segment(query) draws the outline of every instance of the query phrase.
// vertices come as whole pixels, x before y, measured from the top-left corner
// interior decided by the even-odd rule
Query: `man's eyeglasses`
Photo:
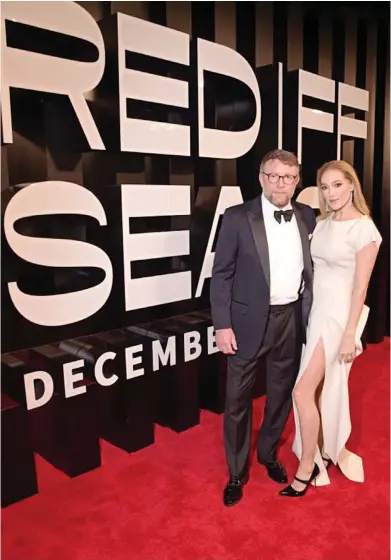
[[[281,178],[283,180],[284,184],[288,185],[292,185],[298,176],[290,175],[286,175],[282,176],[277,174],[271,173],[266,173],[262,172],[262,174],[266,175],[268,179],[268,181],[272,184],[277,184]]]

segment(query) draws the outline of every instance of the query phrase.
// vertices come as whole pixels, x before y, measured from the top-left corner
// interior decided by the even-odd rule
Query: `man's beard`
[[[275,196],[272,192],[269,199],[271,203],[275,206],[279,208],[283,208],[287,206],[290,202],[291,198],[287,195],[281,196]]]

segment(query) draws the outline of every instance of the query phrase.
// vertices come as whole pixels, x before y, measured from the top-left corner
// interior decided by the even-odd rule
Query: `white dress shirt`
[[[288,304],[297,300],[302,280],[303,264],[303,258],[301,238],[296,219],[294,213],[290,222],[285,222],[284,216],[279,224],[274,216],[274,211],[292,209],[291,204],[282,209],[275,207],[262,193],[262,202],[263,214],[269,250],[270,272],[270,305],[283,305]]]

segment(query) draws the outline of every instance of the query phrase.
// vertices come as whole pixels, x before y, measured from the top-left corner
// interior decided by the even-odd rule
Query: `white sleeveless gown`
[[[307,342],[304,348],[297,383],[303,374],[320,339],[323,339],[326,367],[324,383],[319,403],[324,444],[323,451],[339,467],[346,477],[353,481],[364,482],[364,472],[362,458],[347,450],[345,446],[351,432],[348,381],[351,364],[339,364],[338,359],[339,348],[349,315],[355,268],[355,253],[373,241],[379,247],[383,239],[369,216],[347,221],[333,221],[330,217],[317,223],[311,242],[311,252],[314,265],[314,297],[307,330]],[[317,447],[315,461],[321,470],[316,482],[318,486],[330,484],[330,480],[321,456],[321,450]],[[361,336],[366,323],[369,311],[368,307],[364,306],[356,332],[356,340],[357,356],[362,352]],[[294,403],[293,407],[296,430],[293,446],[294,453],[300,460],[302,448],[298,412]]]

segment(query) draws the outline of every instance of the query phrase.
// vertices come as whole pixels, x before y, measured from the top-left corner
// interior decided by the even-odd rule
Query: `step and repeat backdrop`
[[[260,159],[269,150],[279,146],[297,153],[303,169],[298,198],[317,208],[316,171],[324,161],[342,158],[354,164],[384,242],[367,300],[371,310],[366,336],[368,342],[379,342],[387,333],[389,301],[389,7],[383,3],[242,2],[3,2],[2,7],[1,175],[2,203],[2,506],[38,493],[34,452],[72,477],[99,467],[101,438],[131,453],[154,443],[155,423],[181,432],[199,423],[201,408],[221,413],[224,405],[225,362],[217,351],[209,309],[209,284],[216,241],[224,209],[259,194],[258,173]],[[254,396],[263,393],[262,367]]]

